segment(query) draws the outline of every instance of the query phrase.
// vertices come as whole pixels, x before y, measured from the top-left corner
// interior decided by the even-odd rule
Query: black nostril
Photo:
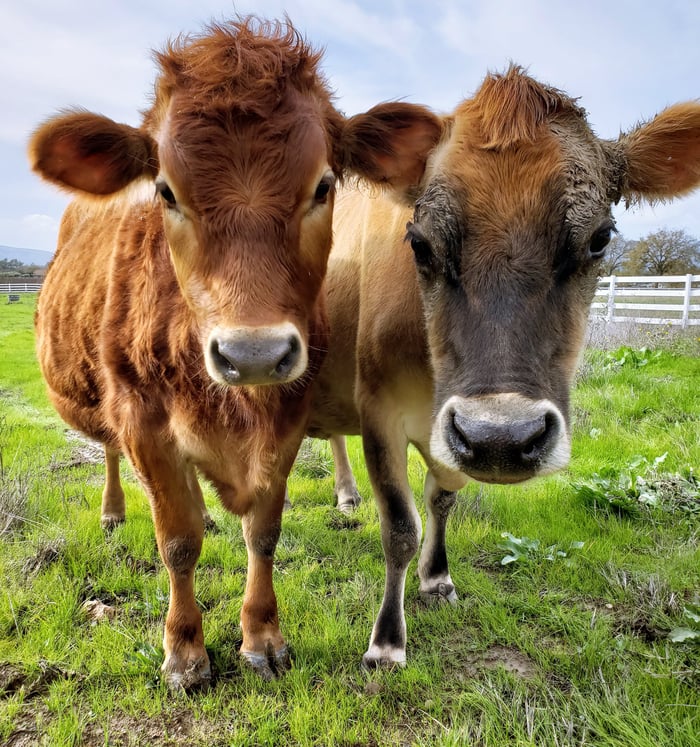
[[[452,448],[463,460],[467,461],[474,458],[474,446],[472,442],[473,436],[469,435],[471,421],[467,420],[456,413],[452,413],[452,429],[449,440]]]
[[[215,366],[229,383],[235,383],[240,377],[240,372],[234,362],[230,350],[227,350],[226,345],[216,338],[213,338],[210,344],[210,355]]]
[[[287,376],[297,363],[301,348],[298,338],[290,336],[287,341],[286,345],[287,349],[282,355],[275,367],[275,372],[280,376]]]
[[[527,430],[522,434],[521,441],[521,455],[522,461],[525,466],[534,464],[540,460],[545,452],[549,441],[551,432],[555,425],[555,420],[552,414],[548,413],[543,416],[534,420],[527,424]]]

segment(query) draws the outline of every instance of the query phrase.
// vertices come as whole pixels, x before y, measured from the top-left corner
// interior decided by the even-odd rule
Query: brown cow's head
[[[207,371],[216,383],[259,385],[291,382],[305,373],[309,355],[309,334],[318,303],[332,238],[331,221],[336,178],[349,169],[371,180],[386,181],[395,175],[417,171],[440,125],[428,110],[406,104],[387,104],[354,118],[351,128],[333,106],[327,84],[317,69],[320,58],[288,24],[268,24],[249,19],[210,27],[200,36],[179,38],[156,56],[160,68],[153,104],[139,130],[86,112],[70,112],[50,120],[35,133],[29,146],[32,165],[41,175],[59,185],[94,195],[111,195],[138,181],[150,181],[159,201],[143,209],[162,211],[162,224],[180,289],[198,329]]]
[[[700,183],[700,104],[676,105],[615,141],[598,140],[586,123],[584,111],[560,91],[536,83],[515,66],[503,75],[489,75],[474,98],[464,102],[444,122],[444,131],[428,161],[407,237],[414,253],[424,309],[435,384],[434,419],[431,440],[431,456],[447,469],[487,482],[516,482],[566,466],[570,452],[569,395],[602,257],[615,228],[610,207],[621,198],[628,201],[666,199],[688,192]]]

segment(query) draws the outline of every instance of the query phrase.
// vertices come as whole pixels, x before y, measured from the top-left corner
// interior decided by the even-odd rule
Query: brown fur
[[[171,603],[166,623],[164,672],[171,685],[186,687],[207,683],[209,666],[193,589],[194,567],[201,548],[205,512],[194,468],[210,480],[226,508],[243,516],[250,570],[242,609],[243,655],[264,677],[289,663],[278,624],[271,570],[287,478],[307,422],[312,383],[327,346],[327,324],[321,290],[332,236],[333,178],[348,169],[369,180],[386,181],[388,172],[402,179],[416,170],[414,152],[424,152],[424,127],[433,115],[421,107],[401,105],[398,117],[390,103],[356,118],[365,136],[347,128],[318,69],[319,57],[290,25],[246,20],[211,26],[198,36],[178,38],[156,56],[160,69],[153,102],[138,130],[86,112],[65,113],[46,122],[31,138],[29,150],[33,168],[45,178],[80,194],[64,214],[57,252],[40,295],[36,316],[37,352],[51,397],[61,415],[72,425],[106,444],[108,477],[103,500],[104,524],[123,520],[124,502],[116,474],[118,450],[127,454],[151,499],[159,549],[170,575]],[[222,351],[240,344],[254,362],[275,349],[280,328],[294,340],[288,354],[299,364],[281,384],[273,357],[247,385],[231,386]],[[375,121],[381,125],[381,137],[370,136]]]

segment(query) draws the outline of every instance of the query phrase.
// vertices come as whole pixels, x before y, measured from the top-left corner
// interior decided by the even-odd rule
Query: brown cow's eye
[[[332,187],[334,183],[328,178],[324,177],[319,183],[317,187],[314,195],[314,199],[317,203],[322,204],[326,203]]]
[[[174,194],[171,189],[165,181],[158,181],[155,186],[156,192],[164,201],[168,207],[173,208],[178,204]]]
[[[613,232],[616,230],[614,224],[608,223],[597,230],[592,236],[589,247],[589,255],[591,259],[599,259],[603,257],[607,246],[611,241]]]

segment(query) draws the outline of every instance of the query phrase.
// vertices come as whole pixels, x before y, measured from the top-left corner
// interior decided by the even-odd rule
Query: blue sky
[[[381,101],[399,98],[426,104],[440,112],[448,112],[476,89],[487,70],[503,70],[511,60],[528,68],[531,74],[579,98],[598,136],[612,138],[674,102],[700,98],[700,3],[682,0],[647,3],[636,0],[589,0],[579,3],[560,0],[260,0],[253,2],[219,0],[0,0],[0,199],[0,244],[53,251],[66,196],[42,182],[28,170],[24,146],[32,129],[52,113],[67,106],[80,106],[135,125],[153,84],[154,68],[149,52],[180,32],[198,31],[204,23],[241,13],[279,19],[286,12],[294,24],[317,46],[326,48],[324,69],[337,93],[338,107],[350,115]],[[671,203],[627,211],[619,206],[614,213],[624,238],[636,239],[660,228],[681,229],[700,239],[700,193]]]

